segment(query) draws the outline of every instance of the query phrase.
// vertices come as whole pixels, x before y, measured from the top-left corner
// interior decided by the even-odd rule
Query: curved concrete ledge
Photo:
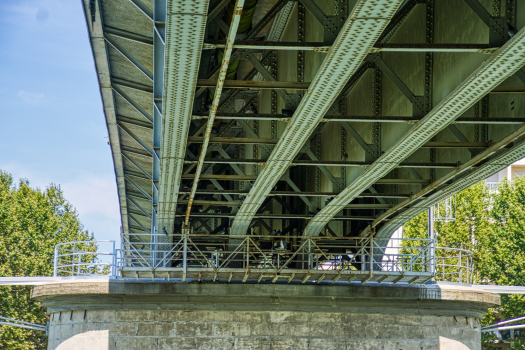
[[[48,350],[67,350],[71,349],[92,350],[239,350],[254,349],[309,350],[314,349],[353,350],[357,349],[380,350],[402,349],[407,350],[481,350],[480,319],[488,308],[499,305],[499,295],[469,287],[445,285],[382,286],[356,285],[310,285],[138,282],[117,280],[56,283],[33,287],[33,296],[47,308],[50,315],[49,342]]]
[[[52,312],[71,310],[109,309],[176,310],[207,310],[264,311],[328,312],[351,313],[360,312],[377,313],[467,316],[481,318],[488,308],[497,306],[500,302],[499,295],[470,287],[443,285],[379,286],[339,285],[307,285],[259,284],[189,283],[135,282],[125,281],[111,281],[107,282],[76,282],[49,284],[34,287],[33,296]]]

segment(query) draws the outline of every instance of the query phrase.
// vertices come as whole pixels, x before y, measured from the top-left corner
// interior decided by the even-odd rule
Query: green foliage
[[[53,272],[53,264],[54,248],[57,243],[93,239],[79,222],[75,208],[65,200],[60,187],[52,185],[44,190],[30,188],[28,180],[21,180],[18,186],[14,186],[12,176],[5,172],[0,171],[0,276],[51,276]],[[0,315],[7,317],[45,325],[48,319],[43,308],[30,299],[30,287],[22,286],[5,286],[0,288]],[[0,349],[18,349],[23,350],[47,348],[47,338],[43,332],[6,326],[0,326]],[[95,244],[90,244],[88,248],[96,250]]]
[[[435,230],[438,234],[437,239],[437,246],[464,248],[474,252],[474,283],[483,284],[492,283],[500,285],[525,285],[525,178],[517,177],[510,183],[505,179],[498,184],[498,191],[490,193],[485,183],[481,182],[461,192],[456,195],[456,220],[448,223],[442,222],[435,222]],[[525,299],[523,295],[502,295],[502,303],[501,307],[488,313],[481,323],[487,325],[501,320],[513,318],[525,315]],[[403,226],[404,238],[425,238],[427,234],[427,213],[423,212]],[[512,345],[512,349],[525,349],[525,343],[522,339],[518,339]],[[484,335],[484,340],[491,340],[491,335]]]

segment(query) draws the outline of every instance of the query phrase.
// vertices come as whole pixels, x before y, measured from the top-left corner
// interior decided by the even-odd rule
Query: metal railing
[[[54,259],[54,265],[53,276],[80,276],[105,275],[116,276],[118,263],[117,260],[117,253],[115,241],[107,240],[99,241],[77,241],[58,244],[55,246]],[[101,244],[106,248],[110,248],[106,251],[98,251]],[[109,260],[105,262],[102,260]]]
[[[120,259],[121,267],[131,266],[155,269],[163,267],[178,267],[189,268],[193,267],[208,268],[218,271],[227,267],[258,269],[271,269],[278,273],[287,268],[296,268],[318,270],[369,270],[407,272],[430,272],[431,262],[428,257],[428,252],[434,240],[424,239],[376,239],[369,237],[342,238],[279,236],[262,236],[252,235],[248,236],[204,235],[193,234],[183,235],[173,235],[173,244],[156,244],[139,241],[132,242],[129,237],[152,236],[143,234],[124,234]],[[411,251],[416,250],[416,254],[404,254],[395,250],[407,249],[399,244],[403,241],[416,243],[410,246]],[[398,243],[388,246],[384,243],[393,241]]]
[[[441,281],[446,281],[473,284],[474,269],[473,258],[473,252],[465,249],[458,248],[436,247],[436,275],[435,279]]]
[[[305,276],[331,274],[360,274],[362,280],[370,280],[373,275],[380,275],[376,281],[401,281],[404,275],[409,277],[405,281],[423,282],[433,278],[437,280],[470,283],[473,275],[472,252],[462,249],[435,247],[435,240],[425,239],[354,237],[307,237],[264,235],[235,236],[231,235],[207,235],[191,234],[160,235],[172,243],[158,243],[153,234],[122,234],[122,249],[115,249],[113,241],[99,241],[94,243],[107,242],[113,244],[113,251],[103,252],[83,251],[79,249],[84,242],[74,242],[57,245],[55,252],[55,275],[81,276],[99,274],[109,274],[114,277],[128,277],[135,270],[137,279],[149,271],[154,278],[159,271],[185,282],[189,273],[198,274],[199,278],[204,274],[215,280],[219,273],[231,273],[227,281],[231,281],[234,272],[246,271],[243,281],[256,274],[259,281],[265,276],[274,276],[275,280],[287,274],[292,282],[294,271],[299,271]],[[111,261],[106,263],[93,260],[99,255],[109,256]],[[387,280],[388,275],[398,276]],[[170,275],[170,271],[177,274]]]

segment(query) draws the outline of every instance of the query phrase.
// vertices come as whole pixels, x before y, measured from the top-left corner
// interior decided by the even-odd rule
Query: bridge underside
[[[186,221],[195,234],[267,235],[300,236],[352,237],[368,234],[388,238],[397,227],[437,202],[489,176],[525,156],[525,71],[521,70],[525,62],[525,9],[515,0],[332,0],[328,1],[246,0],[82,0],[99,78],[120,197],[123,231],[139,235],[129,235],[131,243],[171,242],[170,235],[181,233]]]

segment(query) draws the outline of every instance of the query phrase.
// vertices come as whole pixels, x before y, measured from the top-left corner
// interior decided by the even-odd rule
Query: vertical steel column
[[[271,54],[270,64],[272,77],[279,81],[278,75],[277,54],[275,50]],[[274,115],[278,113],[278,95],[276,90],[271,90],[271,114]],[[271,138],[276,140],[277,136],[277,121],[274,120],[270,121],[271,128],[270,133],[271,131]],[[274,220],[269,219],[269,226],[272,231],[274,228]],[[282,220],[282,225],[281,230],[288,225],[284,225],[285,220]],[[263,226],[261,225],[259,231],[262,234]]]
[[[182,280],[185,281],[186,281],[187,271],[187,245],[189,230],[188,228],[184,229],[183,230],[183,276]]]
[[[429,267],[429,272],[433,274],[435,273],[435,245],[434,222],[434,207],[432,206],[427,210],[428,216],[428,236],[430,247],[429,245],[428,254],[429,264],[428,269]]]
[[[159,195],[158,189],[160,176],[160,153],[161,143],[162,121],[163,96],[164,76],[165,46],[165,24],[166,20],[167,4],[166,0],[155,0],[153,14],[153,27],[154,31],[153,36],[153,147],[154,153],[153,158],[152,181],[152,200],[151,239],[153,251],[152,254],[152,266],[156,266],[157,253],[159,238],[158,234],[157,214]],[[162,229],[172,232],[172,227]],[[168,239],[167,237],[161,240],[167,243]]]
[[[424,101],[424,108],[426,114],[431,111],[433,107],[433,53],[427,52],[425,55],[425,78]],[[426,3],[426,44],[430,45],[434,43],[434,0],[428,0]],[[429,160],[431,163],[436,162],[436,148],[429,149]],[[431,179],[437,178],[436,169],[433,168],[428,171]],[[436,140],[435,136],[432,141]]]

